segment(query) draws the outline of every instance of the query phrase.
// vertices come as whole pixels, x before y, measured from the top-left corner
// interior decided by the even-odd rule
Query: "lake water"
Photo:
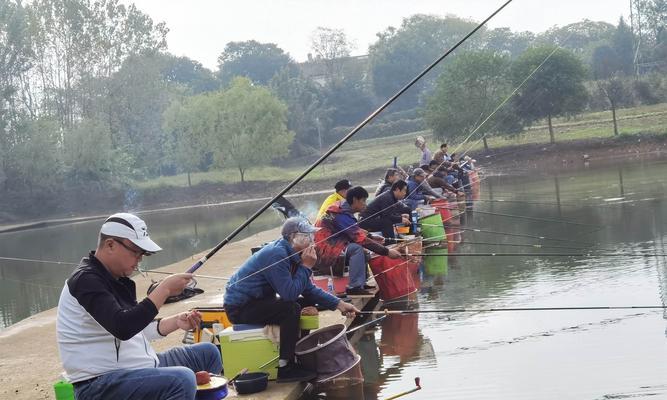
[[[0,233],[0,329],[32,315],[56,306],[64,283],[78,261],[96,246],[98,233],[103,220],[96,220],[80,223],[54,226],[49,228],[28,230],[11,233]],[[142,214],[148,225],[151,236],[164,250],[157,254],[143,259],[141,267],[148,269],[171,264],[213,247],[223,239],[257,210],[264,201],[238,204],[200,207]],[[262,231],[280,226],[282,219],[276,211],[269,209],[235,238],[240,239]],[[291,200],[302,210],[312,210],[316,205],[311,197],[304,196]],[[23,260],[9,260],[5,258],[18,258]]]
[[[422,266],[418,301],[420,309],[607,306],[664,305],[667,297],[667,163],[635,163],[618,167],[563,173],[558,176],[490,177],[482,181],[482,200],[477,203],[465,226],[500,233],[463,232],[464,243],[456,251],[463,253],[598,253],[594,256],[449,257],[447,270]],[[592,311],[552,311],[390,315],[378,328],[367,331],[358,345],[366,382],[358,395],[367,399],[382,399],[414,388],[414,377],[420,377],[423,389],[404,398],[420,399],[578,399],[667,398],[667,314],[660,310],[600,310]],[[246,218],[262,203],[208,207],[144,215],[155,239],[166,251],[146,259],[147,267],[168,264],[213,246]],[[0,325],[5,326],[55,305],[63,283],[73,267],[69,265],[0,260]],[[93,246],[101,221],[90,222],[0,235],[0,256],[76,263]],[[252,225],[245,235],[278,226],[281,220],[272,210]],[[484,213],[501,214],[576,222],[585,225],[540,221]],[[544,237],[559,240],[542,240],[508,234]],[[625,253],[622,257],[603,256],[611,251]],[[312,198],[295,202],[313,207]],[[517,246],[543,244],[542,248]]]
[[[450,257],[447,272],[429,267],[433,259],[426,258],[421,273],[418,307],[423,310],[462,308],[557,307],[664,305],[667,295],[667,164],[649,163],[551,176],[487,178],[482,184],[482,200],[475,205],[477,210],[491,213],[575,221],[589,226],[540,221],[477,213],[467,220],[467,226],[492,231],[524,235],[542,236],[561,240],[544,240],[467,231],[462,235],[465,243],[456,250],[461,253],[599,253],[620,252],[628,255],[621,257],[596,256]],[[416,399],[582,399],[667,398],[667,313],[660,310],[583,310],[389,315],[377,329],[368,331],[357,347],[362,356],[365,381],[363,392],[364,399],[381,399],[415,388],[414,377],[420,377],[423,389],[404,397]],[[544,244],[555,248],[510,247],[506,244]]]

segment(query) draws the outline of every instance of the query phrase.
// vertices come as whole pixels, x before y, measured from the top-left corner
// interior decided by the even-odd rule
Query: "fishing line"
[[[640,305],[638,306],[592,306],[570,307],[537,307],[515,308],[465,308],[443,309],[411,310],[387,310],[389,309],[374,311],[361,311],[360,314],[376,315],[407,314],[438,313],[472,313],[495,312],[511,312],[534,311],[569,311],[592,310],[619,310],[642,309],[666,309],[667,306],[657,305]]]
[[[541,222],[549,222],[558,223],[581,226],[592,227],[603,229],[605,228],[604,226],[582,223],[572,221],[556,219],[525,216],[508,214],[483,211],[478,210],[474,210],[474,214],[479,214],[497,216],[512,218],[522,219]]]
[[[242,224],[233,231],[209,252],[185,272],[192,273],[199,268],[211,257],[251,223],[281,197],[289,191],[307,175],[365,126],[419,80],[481,28],[490,20],[514,0],[508,0],[488,17],[467,34],[441,56],[432,63],[389,99],[360,123],[351,131],[310,166],[299,176],[292,181],[275,196],[261,207]]]
[[[634,254],[612,253],[564,253],[449,253],[448,256],[465,257],[501,257],[505,256],[512,257],[523,257],[527,256],[544,257],[585,257],[594,258],[617,257],[644,257],[665,256],[665,254]],[[420,256],[423,257],[440,257],[445,256],[440,254],[418,253],[408,254],[414,257]]]
[[[75,266],[80,264],[78,263],[65,262],[57,261],[44,260],[32,259],[25,258],[5,257],[0,257],[0,260],[17,261],[27,262],[42,263],[55,264],[62,265]]]

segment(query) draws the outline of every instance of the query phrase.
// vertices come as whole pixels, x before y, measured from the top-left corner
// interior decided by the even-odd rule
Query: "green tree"
[[[164,112],[164,129],[169,137],[176,164],[187,173],[188,186],[192,186],[191,179],[191,173],[200,169],[205,157],[209,152],[208,147],[215,128],[214,123],[216,114],[215,99],[212,94],[204,94],[186,98],[181,102],[175,102]]]
[[[551,144],[555,142],[552,120],[553,117],[581,112],[586,103],[587,93],[583,83],[586,72],[581,61],[572,52],[547,46],[528,49],[513,65],[512,80],[515,87],[520,85],[535,70],[534,75],[524,84],[513,99],[516,109],[521,117],[526,121],[533,121],[547,117]]]
[[[603,80],[597,81],[598,88],[600,92],[608,101],[612,111],[613,131],[615,136],[618,135],[618,127],[616,111],[618,107],[628,103],[628,96],[622,80],[616,73]]]
[[[311,35],[311,47],[317,60],[323,63],[326,71],[326,79],[330,87],[334,86],[344,79],[343,72],[343,68],[345,64],[345,59],[349,57],[355,45],[349,40],[343,30],[323,27],[318,27]]]
[[[182,95],[179,88],[165,80],[162,74],[162,59],[159,55],[133,56],[125,60],[121,69],[105,82],[105,90],[108,94],[100,105],[99,119],[109,123],[114,148],[122,149],[134,159],[134,168],[139,175],[156,176],[172,163],[166,150],[168,139],[162,128],[164,112],[171,103]]]
[[[607,79],[618,72],[623,70],[623,64],[617,52],[611,47],[606,45],[595,48],[591,62],[591,73],[594,80]]]
[[[519,56],[530,46],[535,39],[535,34],[528,31],[515,33],[510,30],[511,28],[503,27],[490,30],[485,33],[484,38],[486,49],[507,54],[513,59],[515,59]]]
[[[46,192],[52,192],[62,183],[62,173],[63,169],[61,148],[59,141],[58,125],[56,121],[45,119],[41,119],[27,122],[22,128],[23,135],[21,141],[15,144],[9,156],[8,162],[10,173],[8,174],[14,189],[27,188],[31,195]]]
[[[624,21],[623,17],[621,17],[618,25],[611,39],[611,45],[618,57],[620,65],[620,70],[626,75],[632,75],[634,71],[634,36],[630,27]]]
[[[206,68],[200,63],[187,57],[179,57],[169,54],[162,55],[163,61],[162,74],[167,82],[177,84],[183,85],[189,89],[193,94],[215,91],[219,89],[221,84],[213,72]]]
[[[21,98],[19,94],[20,78],[30,69],[33,56],[30,43],[26,12],[19,2],[0,1],[0,180],[0,185],[6,180],[7,156],[18,141],[17,126],[22,116]]]
[[[221,165],[225,164],[234,166],[239,172],[243,183],[246,170],[254,166],[265,164],[272,160],[286,155],[290,144],[294,137],[293,133],[288,131],[286,126],[287,118],[287,107],[265,87],[253,86],[248,78],[237,78],[232,81],[231,87],[217,96],[215,121],[213,135],[211,142],[215,160]]]
[[[154,52],[166,47],[164,24],[153,24],[152,20],[133,6],[126,7],[117,0],[35,0],[30,7],[30,20],[32,45],[37,61],[28,86],[35,108],[33,115],[51,115],[58,118],[62,127],[72,126],[75,120],[86,112],[94,98],[91,81],[99,77],[109,77],[121,67],[121,63],[129,56],[146,52]]]
[[[65,142],[63,148],[63,157],[65,173],[72,183],[76,184],[101,183],[121,183],[126,182],[131,170],[130,158],[120,150],[116,149],[112,146],[109,126],[101,121],[90,119],[84,119],[76,124],[65,136]]]
[[[562,27],[556,26],[537,36],[536,40],[539,44],[547,46],[549,45],[561,47],[567,49],[580,56],[589,56],[593,49],[603,42],[608,43],[614,34],[616,28],[612,24],[605,22],[592,21],[585,19],[585,20],[563,26]]]
[[[414,15],[403,20],[400,28],[389,27],[384,31],[378,34],[378,40],[369,47],[369,67],[374,93],[381,98],[387,98],[395,93],[445,51],[476,26],[475,22],[450,16],[443,18],[426,15]],[[395,107],[407,109],[416,107],[420,92],[437,76],[437,71],[403,95]],[[476,36],[467,41],[466,48],[478,48],[480,41],[480,37]]]
[[[507,104],[482,125],[485,121],[511,92],[512,88],[508,75],[510,64],[509,57],[486,51],[462,53],[452,63],[448,64],[438,81],[432,95],[428,97],[424,113],[424,118],[436,137],[444,141],[454,138],[468,135],[478,127],[477,134],[483,137],[485,148],[489,149],[486,139],[487,134],[501,131],[516,132],[521,127],[511,108],[511,104]]]
[[[288,106],[288,114],[287,126],[289,130],[295,132],[295,139],[290,150],[291,155],[299,156],[313,153],[313,148],[321,149],[323,136],[330,124],[329,111],[325,106],[326,97],[321,86],[297,73],[293,73],[290,69],[285,68],[272,78],[270,85],[271,91]]]
[[[229,42],[222,53],[218,58],[219,75],[223,83],[227,84],[231,82],[234,77],[241,76],[246,77],[255,83],[266,85],[275,74],[283,68],[293,65],[293,61],[290,56],[275,44],[271,43],[261,43],[253,40],[238,42]]]

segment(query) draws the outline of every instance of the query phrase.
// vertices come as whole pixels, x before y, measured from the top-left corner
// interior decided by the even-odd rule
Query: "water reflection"
[[[576,221],[598,227],[475,214],[468,216],[466,224],[502,234],[464,231],[465,241],[450,253],[515,252],[573,252],[567,246],[588,248],[594,253],[614,251],[626,253],[628,257],[457,257],[450,254],[445,265],[426,258],[422,269],[419,301],[423,309],[592,306],[664,304],[667,297],[667,258],[650,254],[665,254],[667,165],[658,163],[587,171],[554,177],[490,178],[484,182],[482,196],[489,201],[476,203],[476,209],[498,213]],[[449,398],[456,399],[667,398],[665,358],[667,354],[667,311],[619,310],[611,311],[421,314],[415,326],[392,322],[375,335],[381,366],[367,387],[366,398],[383,398],[410,389],[412,377],[421,376],[424,389],[409,396],[415,399]],[[563,246],[557,251],[512,247],[508,244]],[[418,351],[426,341],[432,344],[431,352]],[[533,238],[512,237],[510,233],[531,234]],[[558,241],[540,240],[540,236],[562,239]],[[641,251],[650,255],[634,256]],[[370,348],[371,340],[363,344]]]

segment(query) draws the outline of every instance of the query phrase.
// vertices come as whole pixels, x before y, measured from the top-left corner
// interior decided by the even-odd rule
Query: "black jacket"
[[[360,213],[361,218],[362,220],[378,218],[387,219],[391,220],[394,224],[401,223],[401,214],[409,214],[412,209],[396,199],[393,192],[389,190],[376,197],[367,206],[366,210]]]

